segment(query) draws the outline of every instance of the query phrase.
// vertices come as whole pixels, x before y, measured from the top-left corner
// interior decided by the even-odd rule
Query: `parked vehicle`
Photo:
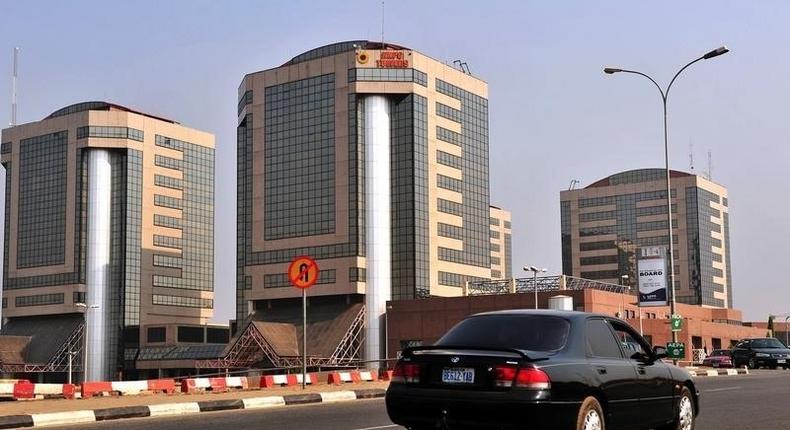
[[[662,361],[666,354],[664,347],[651,348],[642,337],[625,322],[608,316],[578,312],[535,310],[510,310],[472,315],[451,328],[435,345],[405,349],[397,364],[386,397],[387,412],[393,422],[413,430],[444,428],[451,429],[472,427],[588,430],[613,429],[674,429],[692,430],[699,410],[699,393],[687,371]]]
[[[752,338],[740,341],[731,349],[733,363],[737,367],[746,366],[751,369],[755,369],[761,367],[767,367],[773,369],[780,367],[787,369],[790,365],[790,350],[776,338]]]
[[[716,349],[711,352],[711,354],[704,358],[702,363],[704,366],[708,366],[716,368],[728,368],[733,367],[733,363],[731,358],[731,354],[730,350],[722,349]]]

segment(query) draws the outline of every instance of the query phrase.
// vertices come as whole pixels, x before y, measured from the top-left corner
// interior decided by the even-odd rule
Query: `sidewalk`
[[[187,402],[200,402],[220,400],[230,400],[272,396],[281,396],[305,393],[374,389],[386,389],[389,383],[381,381],[339,385],[318,384],[314,385],[308,385],[304,391],[299,387],[283,387],[265,388],[258,390],[240,391],[221,393],[181,394],[166,395],[162,394],[133,396],[99,397],[72,400],[56,399],[21,401],[0,401],[0,416],[36,414],[125,407],[154,405]]]

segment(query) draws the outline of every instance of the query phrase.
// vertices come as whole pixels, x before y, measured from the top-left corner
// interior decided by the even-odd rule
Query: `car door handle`
[[[596,367],[596,369],[597,373],[603,375],[607,374],[607,369],[604,367]]]

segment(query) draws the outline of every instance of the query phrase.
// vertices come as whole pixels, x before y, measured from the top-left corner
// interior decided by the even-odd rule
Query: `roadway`
[[[202,430],[231,429],[235,430],[300,429],[343,430],[385,430],[402,428],[392,424],[387,417],[383,399],[353,401],[344,403],[291,406],[275,409],[206,413],[190,416],[170,418],[145,418],[66,427],[59,427],[64,429],[119,430],[182,430],[187,429]],[[771,371],[765,370],[746,376],[712,377],[697,378],[697,382],[702,395],[702,412],[698,419],[696,430],[762,430],[790,428],[790,415],[787,408],[787,400],[790,396],[790,371]]]

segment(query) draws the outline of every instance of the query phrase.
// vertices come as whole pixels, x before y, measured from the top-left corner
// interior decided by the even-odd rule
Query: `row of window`
[[[445,237],[454,239],[463,240],[463,228],[461,227],[440,222],[438,225],[438,236]]]
[[[619,258],[618,255],[605,255],[607,256],[602,256],[584,257],[580,258],[580,263],[582,266],[589,265],[610,264],[619,262]]]
[[[460,146],[462,145],[462,134],[458,133],[440,126],[436,126],[436,135],[437,139],[445,142]]]
[[[644,192],[618,196],[609,196],[589,198],[579,199],[578,203],[578,207],[581,208],[599,206],[612,205],[616,204],[618,198],[627,198],[636,202],[642,201],[653,200],[666,199],[666,190],[660,190],[658,191]],[[672,197],[674,198],[676,193],[674,189],[672,191]]]
[[[460,193],[463,191],[463,181],[447,176],[441,174],[437,174],[437,187]]]
[[[64,304],[64,293],[54,293],[52,294],[45,294],[26,296],[19,296],[15,298],[15,306],[18,307],[41,306],[46,305]]]
[[[202,308],[213,309],[213,300],[209,299],[193,297],[185,297],[168,295],[154,294],[152,300],[152,305],[158,305],[193,308]],[[202,332],[202,328],[199,328]]]
[[[154,197],[154,204],[157,206],[175,209],[183,209],[183,200],[178,198],[163,195],[155,194]]]
[[[379,81],[402,82],[414,82],[420,85],[427,87],[427,74],[416,69],[406,68],[395,69],[379,68],[352,68],[348,70],[348,82],[351,83],[357,81]]]
[[[182,249],[182,239],[175,237],[160,235],[154,235],[153,240],[153,244],[156,246],[169,248],[176,249]]]
[[[440,198],[437,198],[437,207],[439,212],[441,212],[459,216],[462,216],[463,211],[462,208],[463,205],[460,203]]]
[[[90,137],[101,138],[115,138],[128,139],[143,142],[144,140],[144,135],[143,131],[137,129],[126,127],[102,126],[85,126],[77,128],[77,139],[81,139]]]
[[[153,254],[153,265],[159,267],[182,269],[183,262],[181,257],[172,256],[157,254]]]
[[[184,180],[164,175],[156,174],[155,177],[155,185],[178,190],[183,190],[183,181]]]
[[[438,271],[438,278],[439,285],[457,287],[463,287],[467,281],[471,282],[482,281],[487,281],[488,279],[484,278],[466,275],[459,274],[450,272]]]
[[[155,165],[161,167],[180,171],[183,170],[183,160],[181,160],[161,155],[155,155]]]
[[[154,225],[164,227],[178,229],[182,228],[181,224],[182,220],[178,218],[163,215],[159,214],[154,214]]]
[[[238,103],[237,111],[237,115],[239,115],[246,105],[252,104],[253,100],[253,91],[248,89],[240,99]]]
[[[450,106],[443,104],[439,102],[436,102],[436,112],[437,116],[445,118],[458,123],[461,123],[462,114],[461,111]]]
[[[437,150],[437,163],[440,164],[458,169],[462,169],[462,158],[458,156],[439,150]]]

